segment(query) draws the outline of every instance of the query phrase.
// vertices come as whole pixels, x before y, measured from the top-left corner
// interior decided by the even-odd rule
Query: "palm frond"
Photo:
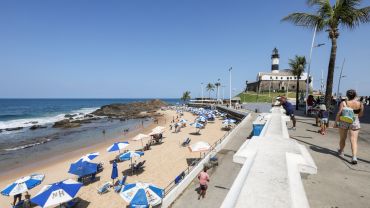
[[[338,0],[334,7],[335,15],[335,19],[344,26],[350,29],[352,29],[360,25],[360,23],[366,23],[370,22],[370,7],[358,8],[360,4],[361,0]]]
[[[300,26],[304,26],[308,28],[315,28],[316,24],[322,20],[322,19],[320,16],[312,14],[302,13],[293,13],[283,18],[282,21],[287,21],[291,22],[296,25]]]

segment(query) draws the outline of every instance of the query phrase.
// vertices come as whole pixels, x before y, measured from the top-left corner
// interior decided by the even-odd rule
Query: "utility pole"
[[[230,83],[229,88],[229,92],[230,94],[229,101],[230,109],[231,107],[231,101],[232,97],[231,86],[231,75],[232,67],[230,67],[229,70],[229,83],[230,81],[229,85]]]

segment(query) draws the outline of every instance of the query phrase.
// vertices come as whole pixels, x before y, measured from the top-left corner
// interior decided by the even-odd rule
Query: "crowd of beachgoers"
[[[175,185],[184,177],[183,169],[195,165],[201,155],[212,151],[212,144],[219,139],[236,124],[236,120],[228,118],[226,114],[213,109],[195,108],[183,106],[162,107],[160,111],[165,116],[157,119],[149,126],[131,134],[126,134],[123,138],[107,140],[100,144],[90,148],[89,147],[63,155],[49,164],[31,169],[15,171],[14,174],[3,177],[0,183],[1,193],[0,207],[53,207],[57,206],[68,207],[106,207],[139,206],[154,206],[160,204],[167,193],[165,188],[171,183]]]

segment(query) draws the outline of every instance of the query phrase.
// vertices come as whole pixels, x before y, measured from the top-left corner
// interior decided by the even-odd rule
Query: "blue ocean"
[[[74,118],[83,117],[104,105],[116,103],[125,103],[147,101],[152,99],[0,99],[0,172],[11,167],[13,163],[25,162],[25,157],[34,158],[48,154],[51,152],[61,152],[68,149],[82,148],[100,142],[105,138],[116,138],[123,135],[126,129],[133,131],[138,130],[154,122],[151,118],[123,120],[103,118],[89,122],[77,128],[68,129],[52,128],[52,125],[57,121],[66,119],[66,115],[75,115]],[[160,99],[169,104],[175,104],[181,101],[178,99]],[[34,130],[29,128],[35,125],[39,125],[44,127]]]

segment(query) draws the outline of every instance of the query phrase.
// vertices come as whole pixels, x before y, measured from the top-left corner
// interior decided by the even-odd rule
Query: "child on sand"
[[[328,124],[329,113],[328,112],[325,105],[323,104],[321,104],[320,107],[319,115],[318,115],[321,121],[320,124],[321,122],[321,128],[319,132],[320,133],[323,135],[327,134],[326,133],[326,131]]]

